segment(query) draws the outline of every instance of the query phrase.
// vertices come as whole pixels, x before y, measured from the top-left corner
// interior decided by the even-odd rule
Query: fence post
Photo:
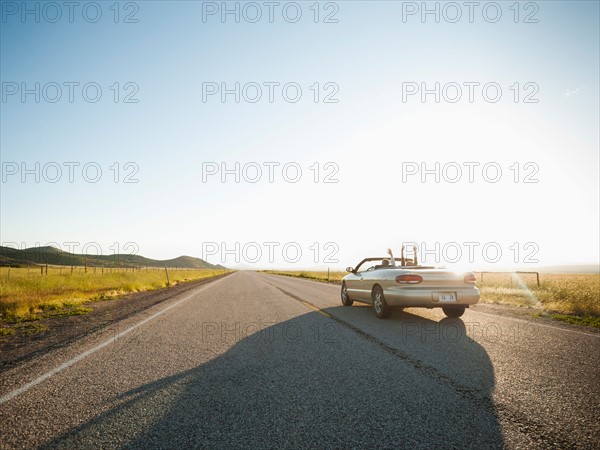
[[[330,269],[328,266],[328,270],[327,283],[331,282],[330,281]]]
[[[170,282],[169,275],[166,265],[165,267],[165,271],[167,279],[167,286],[170,286]]]
[[[539,272],[536,272],[537,285],[538,289],[540,287],[540,283]]]

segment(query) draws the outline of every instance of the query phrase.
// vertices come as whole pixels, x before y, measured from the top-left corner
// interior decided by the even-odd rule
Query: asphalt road
[[[239,272],[166,301],[75,343],[3,373],[0,382],[0,447],[5,448],[191,448],[487,448],[598,448],[600,441],[600,338],[597,332],[485,312],[472,308],[460,319],[445,319],[441,311],[414,309],[395,312],[389,320],[377,320],[368,306],[341,307],[338,286],[250,272]]]

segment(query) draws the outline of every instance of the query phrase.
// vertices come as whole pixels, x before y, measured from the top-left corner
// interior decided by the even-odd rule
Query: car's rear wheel
[[[457,318],[461,317],[464,313],[465,311],[465,307],[463,306],[449,306],[447,307],[442,307],[443,311],[447,317],[453,318]]]
[[[347,288],[345,283],[342,284],[341,293],[341,300],[343,305],[346,306],[352,306],[354,301],[350,299],[348,295]]]
[[[384,296],[382,288],[379,286],[375,286],[372,292],[372,304],[376,317],[382,319],[386,319],[391,315],[392,309],[387,303]]]

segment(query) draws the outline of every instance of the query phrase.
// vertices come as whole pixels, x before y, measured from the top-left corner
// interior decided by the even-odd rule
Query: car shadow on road
[[[228,448],[503,448],[504,443],[491,396],[494,385],[493,367],[485,350],[469,337],[461,319],[448,319],[437,322],[406,313],[396,314],[389,322],[354,319],[364,312],[340,307],[305,314],[234,338],[228,346],[232,329],[244,330],[244,324],[225,324],[230,333],[205,332],[205,324],[197,324],[203,329],[189,339],[202,339],[204,344],[225,347],[220,355],[189,370],[142,385],[113,399],[105,412],[47,443],[45,448],[155,448],[159,447]],[[414,325],[398,327],[401,323]]]
[[[415,313],[422,313],[424,309],[394,309],[389,319],[383,320],[376,318],[369,305],[359,305],[351,307],[335,307],[322,309],[336,321],[360,334],[367,334],[369,339],[388,351],[417,365],[434,368],[438,378],[450,378],[449,382],[459,382],[461,386],[478,395],[489,396],[494,389],[495,381],[493,366],[487,353],[479,342],[493,342],[502,337],[502,331],[496,323],[482,323],[465,320],[445,317],[440,320],[429,319]]]

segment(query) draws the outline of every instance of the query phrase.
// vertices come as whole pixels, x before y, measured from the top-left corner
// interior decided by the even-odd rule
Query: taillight
[[[404,275],[400,275],[395,278],[396,283],[409,284],[416,284],[420,283],[424,280],[423,279],[420,275],[410,274],[406,274]]]
[[[476,282],[476,278],[475,274],[471,273],[464,275],[464,282],[470,284],[475,284]]]

